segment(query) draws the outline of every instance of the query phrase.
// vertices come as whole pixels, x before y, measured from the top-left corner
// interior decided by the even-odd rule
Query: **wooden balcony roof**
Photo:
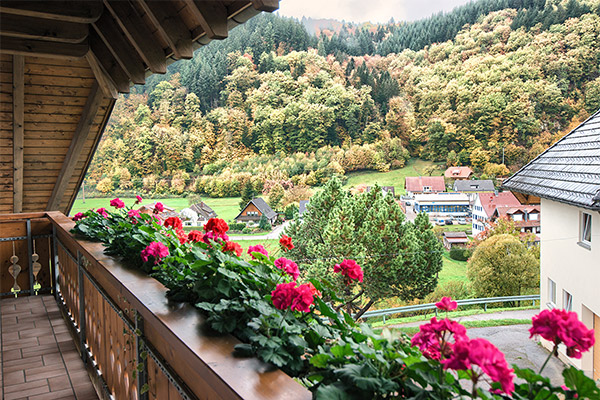
[[[108,120],[118,93],[128,93],[131,84],[142,84],[150,73],[166,73],[167,64],[175,60],[192,58],[194,50],[216,39],[226,39],[229,30],[262,11],[271,12],[278,8],[278,0],[216,0],[212,1],[184,0],[152,1],[148,0],[24,1],[3,0],[0,4],[0,213],[58,210],[66,213],[70,209]]]

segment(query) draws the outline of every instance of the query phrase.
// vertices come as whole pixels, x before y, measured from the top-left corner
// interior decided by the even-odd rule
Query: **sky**
[[[309,17],[318,19],[323,18],[328,18],[353,22],[365,22],[369,21],[382,23],[387,22],[393,17],[396,22],[403,21],[412,21],[424,18],[441,11],[447,12],[458,6],[468,3],[470,0],[280,0],[279,15],[298,18]]]

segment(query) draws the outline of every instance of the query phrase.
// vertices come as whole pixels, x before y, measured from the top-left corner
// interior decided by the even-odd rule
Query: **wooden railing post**
[[[33,296],[35,294],[34,289],[33,260],[32,261],[33,250],[33,241],[31,227],[31,220],[27,218],[26,223],[26,229],[27,241],[28,255],[29,291],[30,296]]]
[[[142,316],[135,310],[134,314],[135,322],[135,344],[137,352],[136,360],[137,364],[137,392],[139,400],[148,400],[148,392],[147,388],[148,378],[148,373],[147,356],[142,355],[145,351],[145,345],[142,339],[144,336],[144,321]],[[142,368],[138,368],[141,364]]]
[[[51,252],[51,264],[52,268],[50,280],[54,280],[51,283],[51,289],[54,296],[58,301],[58,280],[59,276],[58,265],[59,260],[58,256],[57,245],[57,238],[56,227],[53,223],[52,228],[52,244],[51,249],[48,250]]]
[[[84,288],[84,275],[82,269],[82,254],[78,249],[77,254],[78,282],[79,304],[79,335],[81,356],[85,365],[87,362],[86,336],[85,321],[85,311]]]

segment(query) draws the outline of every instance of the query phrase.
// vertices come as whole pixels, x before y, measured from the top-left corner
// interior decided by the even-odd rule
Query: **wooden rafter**
[[[116,85],[108,73],[104,68],[97,56],[92,52],[94,51],[89,51],[86,58],[98,83],[105,96],[105,97],[115,99],[117,98],[119,92]]]
[[[23,204],[23,188],[24,154],[24,57],[16,54],[13,58],[13,150],[13,164],[14,168],[13,181],[13,210],[16,214],[22,212]]]
[[[91,53],[95,55],[106,74],[112,81],[119,92],[129,92],[129,78],[126,73],[117,61],[104,42],[96,32],[90,32],[90,47]]]
[[[226,7],[221,2],[210,2],[198,0],[184,0],[190,11],[200,22],[201,26],[209,39],[224,39],[228,37],[227,19],[228,15]]]
[[[137,53],[135,49],[123,34],[118,25],[110,13],[104,13],[100,19],[93,24],[96,31],[124,71],[135,84],[145,84],[145,71],[143,62]]]
[[[117,21],[119,25],[139,54],[152,72],[162,74],[166,73],[166,61],[164,51],[154,38],[152,33],[144,21],[134,8],[127,2],[117,0],[109,1],[105,0],[105,4]]]
[[[258,11],[272,12],[276,11],[279,7],[279,0],[252,0],[253,5],[255,9],[260,10]]]
[[[42,57],[48,57],[64,59],[79,59],[85,56],[89,49],[87,41],[78,44],[68,43],[63,43],[8,37],[3,36],[1,46],[2,52],[7,54]]]
[[[148,16],[156,26],[161,34],[167,42],[173,53],[176,59],[191,59],[193,56],[193,44],[190,31],[176,11],[171,2],[144,0],[138,2]]]
[[[58,21],[39,18],[2,13],[0,16],[0,35],[28,39],[53,41],[67,43],[80,43],[86,39],[88,34],[88,25],[86,24]]]
[[[103,92],[96,83],[92,87],[82,114],[77,126],[72,140],[56,182],[51,196],[47,205],[47,210],[52,211],[59,210],[61,201],[75,170],[80,155],[89,136],[93,122],[97,115],[103,100]]]
[[[91,23],[97,20],[103,12],[103,6],[101,1],[97,0],[73,1],[27,1],[3,0],[0,3],[0,13],[5,13],[17,15],[49,19],[68,22],[83,23]]]

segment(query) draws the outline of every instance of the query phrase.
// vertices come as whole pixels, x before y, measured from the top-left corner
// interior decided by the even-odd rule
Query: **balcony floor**
[[[0,300],[1,330],[1,349],[0,376],[2,385],[2,399],[8,400],[27,399],[33,400],[50,399],[54,400],[65,399],[98,399],[66,324],[62,317],[55,300],[51,295],[32,296]]]

